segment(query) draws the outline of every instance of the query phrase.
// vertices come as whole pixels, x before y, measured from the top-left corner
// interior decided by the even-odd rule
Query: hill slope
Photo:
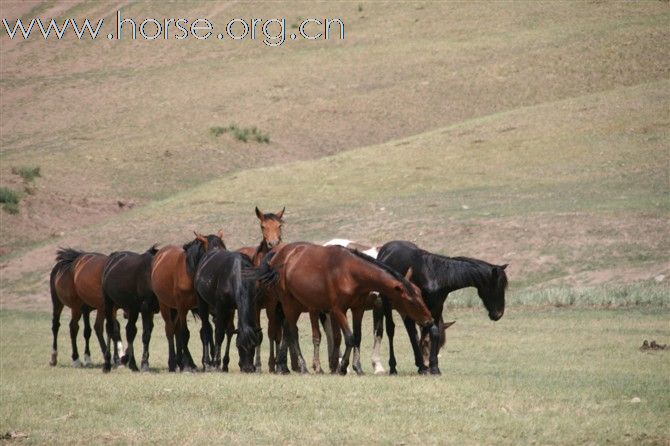
[[[537,285],[625,283],[670,273],[668,229],[670,186],[667,182],[670,81],[660,81],[492,115],[415,136],[310,161],[302,161],[234,173],[80,231],[63,239],[4,259],[2,289],[3,305],[33,302],[36,306],[46,305],[47,274],[57,243],[94,250],[145,249],[153,243],[183,242],[191,237],[191,231],[213,232],[223,227],[229,247],[257,244],[259,233],[252,207],[272,210],[287,205],[285,239],[322,241],[338,236],[379,244],[391,239],[409,239],[438,252],[479,257],[490,261],[510,263],[509,274],[515,290]]]
[[[267,48],[258,41],[110,41],[80,42],[71,38],[46,42],[41,37],[27,42],[10,41],[2,30],[0,50],[0,185],[23,189],[19,179],[10,173],[13,166],[39,165],[43,171],[33,195],[24,195],[19,216],[1,212],[0,253],[7,253],[99,221],[121,211],[116,201],[141,205],[237,170],[294,160],[312,159],[344,150],[382,143],[500,112],[668,78],[670,71],[670,34],[667,29],[670,12],[663,2],[551,3],[506,2],[484,7],[478,2],[369,3],[333,2],[323,3],[233,2],[223,5],[210,2],[158,3],[120,1],[113,3],[71,1],[37,3],[1,2],[1,17],[105,18],[111,24],[117,9],[139,21],[147,17],[205,17],[222,24],[235,17],[287,17],[287,27],[298,23],[298,17],[342,17],[347,35],[344,41],[290,42],[279,48]],[[270,135],[270,145],[244,144],[226,136],[215,138],[208,132],[211,127],[233,124],[256,126]],[[472,185],[483,178],[472,176]]]

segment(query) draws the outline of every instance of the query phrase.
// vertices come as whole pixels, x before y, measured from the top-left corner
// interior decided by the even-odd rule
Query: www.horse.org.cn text
[[[55,19],[33,18],[19,18],[14,21],[2,18],[4,32],[0,32],[0,37],[18,41],[33,39],[56,40],[69,39],[89,40],[106,39],[110,41],[121,40],[184,40],[191,39],[202,40],[215,39],[226,41],[261,40],[265,45],[273,47],[281,46],[288,40],[345,40],[345,27],[341,18],[306,18],[287,25],[287,18],[234,18],[218,25],[206,18],[189,19],[185,18],[164,18],[159,20],[154,18],[137,19],[129,17],[123,17],[121,11],[117,11],[115,21],[106,23],[104,17],[97,20],[66,18],[59,24]]]

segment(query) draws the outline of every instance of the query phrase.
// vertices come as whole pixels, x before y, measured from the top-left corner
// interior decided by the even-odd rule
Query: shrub
[[[3,209],[11,214],[15,214],[19,212],[19,206],[18,208],[19,199],[19,195],[14,191],[6,187],[0,187],[0,203],[3,203]]]
[[[218,126],[210,127],[210,133],[216,137],[217,137],[225,133],[231,133],[234,138],[245,143],[251,140],[260,143],[269,143],[270,141],[269,135],[259,130],[256,126],[250,127],[240,127],[235,124],[232,124],[226,127]]]
[[[20,176],[27,182],[34,180],[34,178],[41,176],[40,171],[40,166],[24,166],[20,167],[12,167],[12,173]]]

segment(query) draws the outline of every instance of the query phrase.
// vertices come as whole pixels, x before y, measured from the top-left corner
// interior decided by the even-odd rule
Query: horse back
[[[151,286],[159,301],[163,304],[171,308],[177,308],[180,304],[185,305],[197,304],[193,287],[193,279],[188,272],[186,262],[186,254],[182,247],[170,245],[162,248],[157,252],[153,260],[151,270]],[[185,296],[189,302],[180,302]]]
[[[104,299],[102,287],[102,273],[108,258],[106,255],[95,253],[85,253],[78,258],[73,267],[74,273],[73,277],[75,290],[81,301],[93,308],[100,309],[104,308]]]

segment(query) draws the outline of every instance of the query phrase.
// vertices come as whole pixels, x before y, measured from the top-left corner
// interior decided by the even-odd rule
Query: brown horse
[[[89,316],[90,310],[96,310],[96,318],[94,324],[94,329],[104,356],[106,349],[106,345],[103,335],[104,309],[104,300],[101,281],[103,268],[108,258],[105,254],[81,252],[70,248],[57,250],[56,263],[51,272],[50,279],[50,289],[52,300],[52,321],[53,347],[50,363],[54,367],[57,363],[57,337],[60,324],[60,315],[65,304],[71,309],[70,334],[72,345],[72,354],[73,366],[78,367],[82,366],[77,347],[76,339],[79,328],[79,320],[84,314],[84,326],[85,348],[83,365],[91,365],[89,342],[91,334]],[[119,324],[116,318],[114,309],[113,328],[110,332],[114,348],[114,360],[117,365],[119,361],[118,350],[123,348],[120,341]]]
[[[175,371],[177,365],[181,370],[194,371],[196,367],[188,348],[189,333],[186,319],[189,311],[198,308],[198,301],[193,284],[193,278],[200,260],[207,251],[216,246],[225,247],[221,238],[223,233],[216,235],[203,236],[197,233],[194,240],[182,246],[169,245],[162,248],[157,252],[154,258],[151,271],[151,286],[158,300],[161,314],[165,322],[165,329],[169,350],[168,367],[170,371]],[[201,340],[206,343],[204,327],[201,331]],[[203,368],[206,363],[203,357]],[[203,324],[210,322],[202,320]]]
[[[370,292],[375,291],[384,292],[402,315],[407,315],[424,326],[434,325],[433,318],[423,302],[420,290],[405,277],[367,255],[338,246],[325,247],[304,242],[284,245],[267,255],[257,273],[261,281],[276,297],[281,306],[284,317],[284,332],[278,358],[278,370],[283,373],[288,373],[286,362],[289,344],[299,352],[296,324],[300,314],[307,311],[330,312],[344,334],[346,347],[340,367],[339,372],[345,375],[352,349],[360,347],[361,323],[365,306],[369,306]],[[349,327],[346,312],[352,309],[354,332]],[[354,369],[361,375],[360,358],[354,357]],[[302,360],[301,369],[307,369]]]
[[[255,210],[256,215],[260,222],[260,226],[262,234],[262,239],[257,247],[242,247],[238,251],[248,256],[255,267],[259,266],[267,254],[273,248],[281,244],[282,240],[282,233],[283,217],[285,208],[276,213],[262,213],[257,206]],[[261,310],[265,307],[268,320],[268,327],[267,334],[270,344],[270,355],[268,365],[270,371],[274,373],[276,360],[275,355],[275,347],[278,347],[281,337],[280,327],[276,323],[275,311],[276,307],[276,302],[268,302],[269,296],[260,289],[257,296],[256,313],[256,326],[260,328],[260,318]],[[256,349],[255,358],[255,365],[256,371],[261,372],[260,343]],[[226,352],[228,352],[230,341],[227,342]]]

